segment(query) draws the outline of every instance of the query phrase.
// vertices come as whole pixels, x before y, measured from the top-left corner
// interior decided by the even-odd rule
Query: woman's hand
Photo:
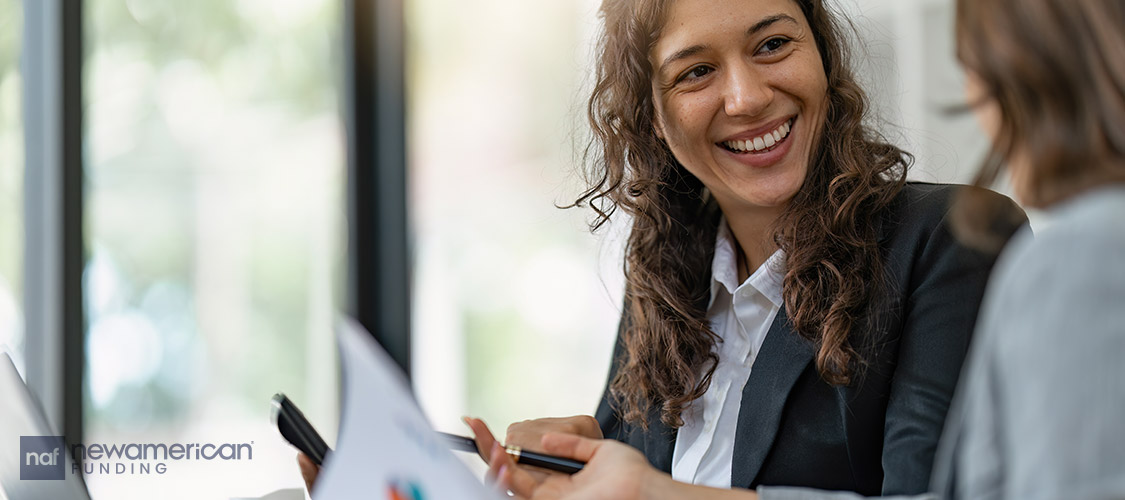
[[[463,421],[472,429],[480,457],[491,466],[485,478],[486,483],[493,484],[498,482],[497,472],[503,469],[511,469],[516,474],[507,473],[506,477],[520,483],[521,490],[528,491],[533,491],[537,485],[547,478],[549,474],[545,472],[521,470],[508,455],[501,444],[497,441],[485,423],[480,419],[468,417],[463,417]]]
[[[305,483],[307,491],[311,497],[314,484],[319,473],[320,467],[315,464],[310,458],[303,453],[298,452],[297,459],[301,475]]]
[[[470,427],[474,434],[474,438],[476,442],[479,456],[486,462],[490,461],[494,447],[500,445],[486,424],[481,419],[469,417],[463,417],[463,422]],[[502,450],[503,446],[499,446]]]
[[[571,434],[593,439],[602,439],[603,437],[600,426],[594,417],[587,415],[579,415],[570,417],[533,419],[512,424],[508,427],[505,443],[533,451],[543,451],[541,441],[545,434],[550,433]]]
[[[534,500],[577,499],[628,499],[655,498],[650,492],[662,491],[664,482],[671,482],[671,478],[654,469],[640,452],[629,446],[612,440],[594,440],[571,434],[559,434],[551,433],[542,437],[540,448],[550,454],[588,462],[582,471],[573,475],[554,474],[540,482],[530,480],[522,469],[516,468],[509,457],[495,457],[490,463],[489,477],[494,477],[499,484],[521,497]]]
[[[541,439],[544,434],[549,433],[572,434],[601,440],[602,435],[600,427],[594,417],[584,415],[558,418],[544,418],[524,421],[509,426],[505,443],[532,451],[542,451]],[[504,455],[504,445],[497,441],[485,423],[480,419],[465,417],[464,421],[474,432],[479,454],[485,462],[492,463],[494,445]],[[559,473],[537,468],[524,466],[520,468],[527,474],[519,474],[520,479],[524,477],[537,483]]]
[[[758,500],[754,491],[719,489],[676,482],[670,476],[652,467],[642,453],[628,445],[612,440],[594,440],[570,434],[546,434],[540,442],[545,453],[587,462],[583,470],[573,475],[556,474],[539,483],[532,481],[504,454],[497,454],[490,464],[489,477],[494,477],[499,485],[514,492],[518,498],[533,500],[638,500],[683,499],[702,500]]]

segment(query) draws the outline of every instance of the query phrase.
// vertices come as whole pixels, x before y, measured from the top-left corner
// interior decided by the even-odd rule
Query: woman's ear
[[[653,120],[653,129],[657,137],[662,140],[666,140],[664,132],[664,127],[662,118],[660,113],[656,113],[656,115]]]

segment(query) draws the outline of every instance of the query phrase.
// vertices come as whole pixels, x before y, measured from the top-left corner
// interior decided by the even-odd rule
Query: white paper
[[[488,489],[455,457],[446,444],[439,440],[415,401],[399,368],[363,328],[350,319],[343,319],[337,327],[338,339],[344,371],[344,392],[343,413],[337,448],[326,460],[314,494],[314,500],[349,500],[354,499],[397,500],[496,499],[501,495]]]

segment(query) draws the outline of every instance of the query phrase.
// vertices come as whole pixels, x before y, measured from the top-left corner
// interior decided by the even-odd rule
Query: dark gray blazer
[[[814,362],[814,347],[792,331],[783,307],[770,328],[743,391],[734,448],[731,486],[750,489],[760,485],[782,485],[857,492],[865,495],[912,494],[926,491],[936,446],[966,352],[995,254],[976,251],[961,244],[952,236],[948,213],[956,188],[948,185],[909,183],[882,216],[879,240],[884,259],[883,297],[872,305],[856,348],[867,363],[857,380],[848,386],[831,386],[820,378]],[[606,393],[596,413],[604,434],[640,449],[657,469],[670,472],[677,431],[662,424],[653,412],[647,432],[620,420]],[[1006,240],[1027,219],[1008,198],[994,195],[1012,209],[1013,220],[997,228]],[[611,381],[621,356],[619,340],[610,374]]]

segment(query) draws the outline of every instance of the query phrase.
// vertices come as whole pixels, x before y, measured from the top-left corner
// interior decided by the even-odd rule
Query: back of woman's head
[[[1125,181],[1125,2],[1118,0],[959,0],[957,6],[957,50],[959,59],[983,86],[984,101],[993,100],[1000,110],[993,149],[978,179],[978,185],[992,184],[1008,160],[1019,157],[1015,188],[1024,203],[1033,206],[1047,206],[1102,184]]]

